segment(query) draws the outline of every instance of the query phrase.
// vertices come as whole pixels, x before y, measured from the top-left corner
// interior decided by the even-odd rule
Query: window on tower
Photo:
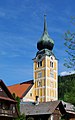
[[[38,76],[36,77],[41,78],[42,76],[42,72],[38,72]]]
[[[50,77],[54,78],[54,73],[52,69],[50,72]]]
[[[38,63],[38,67],[41,67],[42,65],[42,61],[39,61]]]
[[[53,81],[50,82],[50,87],[52,87],[53,89],[54,84],[53,86]]]
[[[54,62],[50,61],[50,67],[54,68],[53,67],[53,63]]]
[[[51,60],[53,60],[53,57],[51,55]]]
[[[41,83],[42,82],[38,81],[38,87],[41,87]]]

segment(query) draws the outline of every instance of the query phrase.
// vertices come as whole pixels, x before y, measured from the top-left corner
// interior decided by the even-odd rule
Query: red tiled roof
[[[25,82],[22,82],[24,83],[15,84],[11,86],[8,86],[9,91],[13,94],[14,92],[15,94],[15,95],[21,98],[24,96],[22,95],[24,95],[29,91],[33,84],[33,80]]]

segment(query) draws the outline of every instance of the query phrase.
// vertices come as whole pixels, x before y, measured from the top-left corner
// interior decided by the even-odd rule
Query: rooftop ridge
[[[25,81],[20,83],[16,83],[8,86],[8,87],[16,85],[20,85],[26,83],[32,83],[33,85],[33,80],[27,80],[29,81]]]

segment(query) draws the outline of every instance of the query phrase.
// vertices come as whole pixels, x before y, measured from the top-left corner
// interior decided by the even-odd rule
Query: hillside
[[[58,96],[60,100],[65,100],[63,101],[69,102],[75,105],[75,74],[71,74],[73,75],[62,76],[58,76]]]

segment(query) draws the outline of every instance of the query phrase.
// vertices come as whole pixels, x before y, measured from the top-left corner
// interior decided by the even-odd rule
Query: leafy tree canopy
[[[75,74],[72,75],[63,76],[59,76],[58,79],[58,96],[60,100],[64,100],[65,102],[69,102],[75,105],[75,93],[74,95],[75,91]]]
[[[63,64],[68,68],[73,68],[75,71],[75,33],[73,33],[69,31],[68,30],[65,34],[65,41],[64,45],[66,46],[66,51],[68,55],[68,58],[65,59],[65,63]]]

